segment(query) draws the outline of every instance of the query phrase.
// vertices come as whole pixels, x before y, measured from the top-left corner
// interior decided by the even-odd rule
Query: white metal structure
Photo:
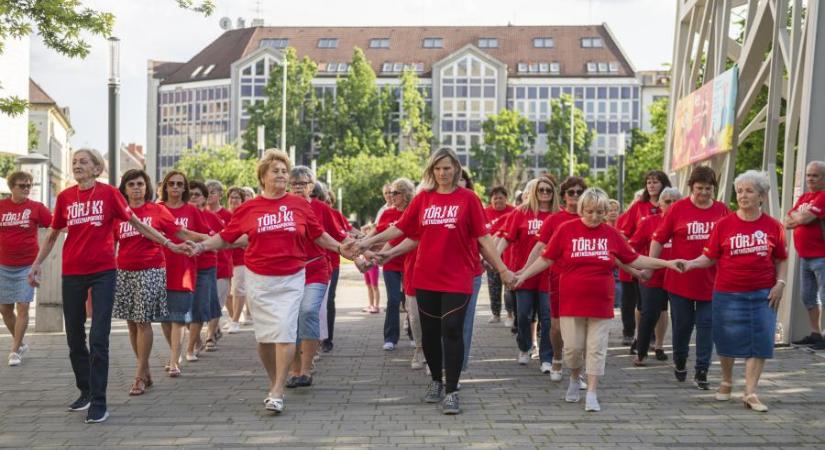
[[[772,188],[768,211],[775,217],[782,218],[804,190],[804,170],[808,161],[825,159],[825,91],[815,88],[815,83],[825,81],[825,27],[825,4],[819,0],[678,0],[671,85],[671,99],[664,165],[666,171],[670,171],[675,106],[677,101],[724,71],[731,61],[739,66],[739,84],[734,142],[734,149],[707,162],[721,174],[719,200],[728,201],[732,192],[737,143],[756,131],[764,133],[764,148],[762,169],[768,173],[774,187],[779,187],[776,162],[778,148],[784,149],[781,199],[779,189]],[[779,313],[784,343],[809,333],[806,314],[799,299],[798,259],[792,245],[787,288]],[[748,121],[748,115],[758,96],[765,87],[768,95],[767,104]],[[671,175],[684,192],[689,167]],[[744,21],[741,45],[734,37],[741,27],[740,22]],[[785,123],[784,135],[780,136],[780,123]]]

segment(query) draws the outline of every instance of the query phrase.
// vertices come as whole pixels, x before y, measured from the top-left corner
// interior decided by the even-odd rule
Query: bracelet
[[[785,280],[779,279],[777,279],[776,282],[777,284],[780,283],[784,286],[786,286],[786,284]]]
[[[343,256],[342,253],[342,245],[339,243],[337,247],[337,251],[339,255],[339,256]]]

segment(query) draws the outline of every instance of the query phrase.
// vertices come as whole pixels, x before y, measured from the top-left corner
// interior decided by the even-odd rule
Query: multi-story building
[[[651,114],[649,110],[650,105],[663,98],[669,98],[670,92],[670,72],[658,70],[647,70],[636,72],[641,85],[641,99],[643,107],[642,110],[641,129],[647,133],[653,130],[651,123]]]
[[[148,80],[147,168],[156,176],[163,174],[177,162],[183,150],[197,145],[212,146],[239,142],[249,119],[247,106],[265,100],[265,86],[272,68],[279,64],[284,48],[294,47],[299,57],[308,56],[319,65],[313,84],[319,97],[335,92],[336,78],[346,75],[354,47],[361,48],[372,65],[379,85],[397,85],[403,69],[412,68],[420,76],[420,87],[433,111],[433,131],[440,144],[454,148],[464,164],[470,164],[470,147],[483,143],[481,125],[486,118],[505,108],[515,109],[535,124],[538,137],[532,156],[539,156],[547,151],[547,122],[551,114],[550,101],[566,93],[572,96],[596,135],[589,152],[592,171],[601,172],[614,162],[620,134],[641,126],[643,111],[641,85],[633,66],[606,24],[587,26],[318,27],[259,27],[228,30],[185,63],[149,61]],[[534,157],[536,169],[541,169],[543,158]]]
[[[59,192],[73,182],[73,177],[71,171],[71,152],[70,139],[74,132],[70,120],[69,109],[62,107],[33,80],[29,80],[29,104],[28,117],[29,123],[33,124],[37,133],[37,146],[30,150],[48,158],[50,183],[47,200],[51,206]]]

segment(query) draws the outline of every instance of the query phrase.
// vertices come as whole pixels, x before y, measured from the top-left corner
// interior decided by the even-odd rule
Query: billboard
[[[736,110],[738,75],[738,66],[734,67],[718,76],[687,96],[678,100],[676,107],[674,124],[672,170],[678,170],[691,164],[706,160],[715,155],[729,151],[733,148],[733,139]]]

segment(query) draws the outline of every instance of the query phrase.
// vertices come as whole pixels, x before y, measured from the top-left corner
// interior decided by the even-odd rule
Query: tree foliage
[[[185,173],[190,180],[203,180],[212,179],[220,181],[226,186],[249,186],[254,188],[259,185],[256,175],[256,160],[244,157],[243,152],[232,146],[225,146],[211,149],[196,148],[184,150],[182,156],[174,168]]]
[[[534,124],[514,110],[504,109],[497,114],[490,116],[482,124],[484,146],[474,146],[470,148],[473,159],[478,165],[475,171],[477,181],[486,186],[501,185],[507,187],[508,191],[513,192],[522,179],[525,168],[524,153],[533,148],[536,140],[536,133]]]
[[[406,69],[403,73],[400,80],[401,98],[400,136],[399,149],[406,151],[411,151],[425,156],[430,154],[433,139],[431,111],[427,107],[425,99],[418,87],[418,75],[412,70]]]
[[[397,155],[389,155],[377,156],[363,153],[353,156],[336,156],[329,162],[320,167],[319,173],[324,173],[328,170],[332,171],[332,189],[335,193],[340,186],[343,190],[343,208],[346,213],[355,213],[362,222],[374,217],[377,211],[385,203],[381,193],[383,185],[400,177],[407,177],[414,181],[420,178],[422,169],[421,160],[414,152],[402,152]]]
[[[551,116],[547,125],[547,138],[548,150],[545,156],[545,164],[549,171],[558,179],[564,179],[569,173],[569,154],[571,135],[571,107],[573,115],[574,171],[576,175],[585,176],[589,174],[589,148],[595,134],[589,129],[585,120],[583,111],[575,107],[572,96],[564,94],[558,99],[551,100]]]
[[[287,70],[287,105],[286,126],[287,146],[296,146],[296,160],[302,161],[310,148],[312,140],[312,122],[315,113],[317,100],[311,82],[317,72],[317,65],[306,56],[300,61],[294,48],[290,47],[286,50]],[[271,72],[265,91],[267,99],[263,102],[259,102],[247,108],[250,115],[249,123],[243,134],[244,148],[251,157],[257,154],[257,127],[262,124],[265,128],[264,133],[265,148],[280,147],[281,127],[282,118],[283,66],[277,65]]]

